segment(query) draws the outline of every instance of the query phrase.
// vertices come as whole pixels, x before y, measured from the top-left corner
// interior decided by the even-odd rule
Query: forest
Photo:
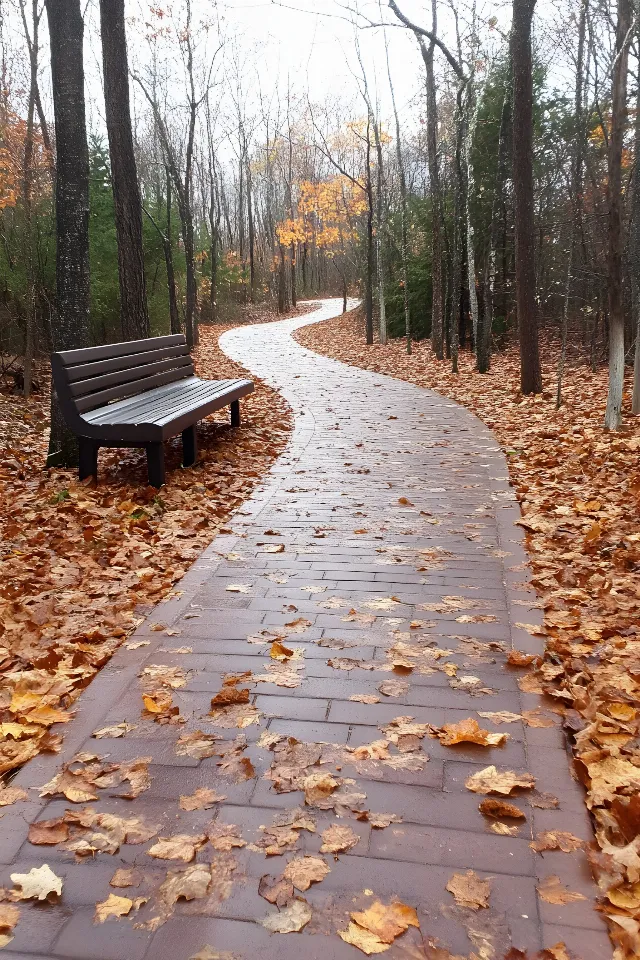
[[[640,473],[640,7],[626,0],[283,0],[0,0],[0,818],[0,863],[21,871],[0,879],[0,950],[11,943],[12,957],[204,960],[388,954],[410,960],[608,960],[640,957],[640,594]],[[66,398],[51,373],[67,364]],[[197,415],[213,394],[232,398]]]
[[[125,28],[137,37],[133,53],[106,54],[103,16],[104,109],[90,104],[90,123],[77,96],[73,127],[78,204],[88,203],[88,300],[81,338],[94,344],[140,333],[185,329],[190,343],[197,343],[199,324],[231,317],[239,306],[272,301],[280,312],[319,292],[358,293],[364,300],[367,340],[406,337],[407,343],[431,337],[434,357],[457,367],[459,350],[473,350],[481,373],[510,337],[521,340],[523,393],[540,391],[539,334],[555,338],[558,404],[567,349],[579,351],[595,369],[608,358],[611,379],[605,425],[620,427],[624,367],[634,359],[639,310],[636,279],[640,240],[635,183],[637,138],[637,30],[631,5],[566,4],[535,36],[533,2],[514,4],[512,29],[472,5],[433,4],[429,17],[411,20],[399,4],[341,4],[330,16],[351,22],[356,56],[351,93],[317,103],[299,78],[269,85],[220,14],[186,3],[131,10]],[[55,127],[50,109],[50,76],[43,4],[3,3],[0,216],[3,357],[23,355],[15,373],[26,394],[31,388],[33,356],[67,340],[55,308]],[[423,74],[408,104],[394,95],[399,69],[388,41],[402,29],[419,51]],[[370,30],[384,35],[385,62],[371,62],[359,39]],[[59,39],[64,57],[71,44],[82,64],[82,25]],[[122,106],[130,101],[136,105],[124,136]],[[633,411],[640,409],[637,359]]]

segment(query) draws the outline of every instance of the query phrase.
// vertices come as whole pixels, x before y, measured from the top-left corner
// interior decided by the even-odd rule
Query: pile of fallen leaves
[[[228,517],[248,496],[286,444],[292,421],[287,403],[274,391],[258,380],[255,392],[242,403],[242,429],[230,430],[228,409],[206,419],[199,427],[199,458],[196,467],[182,470],[180,437],[167,446],[167,483],[160,491],[147,486],[144,451],[101,450],[99,460],[99,481],[78,482],[75,470],[45,469],[49,396],[43,393],[27,399],[0,393],[0,425],[4,439],[0,454],[0,664],[3,676],[0,697],[0,774],[18,767],[41,750],[58,751],[61,737],[48,731],[52,724],[70,720],[72,702],[140,621],[140,616],[166,596],[206,545],[222,530]],[[251,376],[223,354],[217,341],[228,326],[201,327],[201,342],[194,355],[198,374],[209,379]],[[47,382],[45,366],[38,380]]]
[[[618,957],[636,957],[640,952],[640,533],[640,421],[630,416],[630,383],[625,394],[623,430],[607,434],[602,427],[607,388],[607,370],[594,371],[577,357],[566,370],[561,410],[555,408],[556,349],[547,343],[543,352],[544,394],[525,398],[519,392],[519,358],[515,346],[493,357],[490,375],[476,374],[472,355],[462,353],[459,375],[452,375],[448,362],[437,363],[427,343],[416,343],[410,357],[402,341],[365,346],[361,318],[357,312],[299,330],[295,338],[306,347],[345,362],[439,391],[471,409],[493,430],[507,455],[511,479],[521,504],[535,586],[544,606],[545,657],[520,681],[523,690],[546,695],[573,739],[577,773],[585,787],[599,845],[588,852],[601,890]],[[389,411],[401,418],[403,410]]]

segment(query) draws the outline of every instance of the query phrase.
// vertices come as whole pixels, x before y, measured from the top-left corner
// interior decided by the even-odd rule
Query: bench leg
[[[241,423],[240,408],[240,400],[236,400],[231,402],[230,406],[231,416],[231,426],[234,428],[239,427]]]
[[[197,461],[197,435],[196,426],[195,424],[182,432],[183,458],[183,467],[191,467]]]
[[[164,446],[162,442],[148,445],[146,449],[147,453],[148,479],[149,485],[158,488],[164,485],[165,481]]]
[[[79,479],[82,481],[91,476],[97,478],[97,467],[99,446],[97,442],[89,438],[79,437]]]

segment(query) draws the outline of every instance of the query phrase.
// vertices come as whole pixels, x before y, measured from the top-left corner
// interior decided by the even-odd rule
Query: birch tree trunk
[[[625,359],[624,338],[624,310],[622,284],[623,236],[622,156],[626,111],[629,33],[631,25],[632,8],[629,0],[618,0],[614,67],[612,78],[612,89],[611,124],[608,148],[608,175],[607,188],[608,210],[608,285],[609,317],[609,389],[604,424],[607,429],[618,430],[621,420]]]

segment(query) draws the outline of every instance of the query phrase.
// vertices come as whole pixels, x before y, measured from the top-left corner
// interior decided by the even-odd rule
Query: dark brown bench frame
[[[100,446],[146,448],[149,484],[158,488],[165,483],[164,440],[182,433],[183,466],[192,466],[197,460],[196,422],[230,404],[232,428],[240,425],[240,399],[254,391],[253,382],[243,379],[212,381],[196,378],[184,335],[173,335],[149,339],[53,353],[51,359],[54,386],[65,421],[72,432],[78,436],[80,448],[79,475],[81,480],[97,475],[97,459]]]

